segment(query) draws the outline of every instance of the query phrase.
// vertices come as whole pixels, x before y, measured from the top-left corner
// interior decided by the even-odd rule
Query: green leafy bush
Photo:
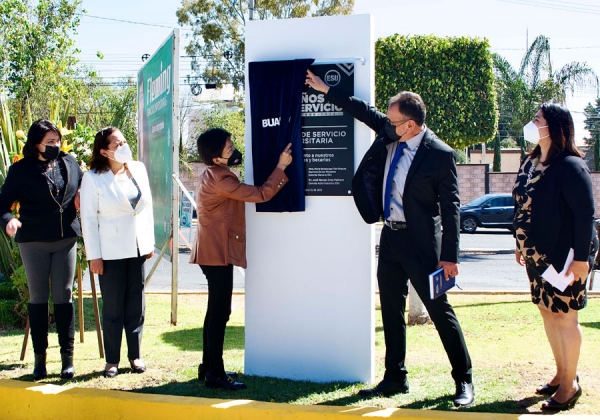
[[[388,99],[401,91],[411,91],[421,95],[427,107],[427,124],[443,140],[456,150],[475,144],[489,141],[495,136],[497,124],[496,94],[494,84],[493,63],[488,41],[466,37],[456,38],[440,38],[433,36],[406,36],[395,35],[385,38],[380,38],[376,43],[376,106],[385,112]]]

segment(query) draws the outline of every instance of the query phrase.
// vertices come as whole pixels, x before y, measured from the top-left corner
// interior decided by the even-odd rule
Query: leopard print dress
[[[532,302],[541,308],[555,312],[565,312],[583,309],[587,303],[586,282],[588,278],[575,281],[562,292],[553,286],[543,278],[542,274],[549,266],[546,255],[540,254],[537,250],[535,244],[529,237],[531,226],[531,192],[535,190],[537,183],[543,178],[544,172],[534,169],[540,160],[536,156],[533,160],[528,157],[519,170],[513,190],[513,196],[515,200],[515,215],[514,222],[516,242],[518,248],[525,260],[527,273],[529,278]]]

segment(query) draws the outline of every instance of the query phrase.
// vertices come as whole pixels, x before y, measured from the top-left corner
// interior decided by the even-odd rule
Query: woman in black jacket
[[[513,191],[515,202],[514,224],[516,240],[516,262],[525,266],[528,274],[533,303],[537,305],[543,318],[545,330],[556,362],[556,375],[546,384],[536,389],[536,393],[551,396],[542,404],[542,409],[552,411],[567,409],[575,404],[582,393],[576,373],[582,339],[582,330],[578,323],[578,311],[587,305],[586,282],[597,246],[593,223],[595,210],[591,178],[587,167],[574,143],[574,125],[570,112],[557,104],[545,103],[540,108],[533,120],[523,128],[525,140],[537,145],[524,161],[519,171]],[[547,269],[560,273],[564,271],[572,278],[562,286],[555,281]]]
[[[48,346],[48,301],[51,287],[62,364],[61,378],[72,378],[74,374],[73,359],[74,337],[74,312],[72,300],[72,290],[76,260],[76,242],[81,233],[75,206],[83,173],[73,156],[60,151],[61,133],[55,125],[47,120],[37,120],[30,128],[23,150],[24,158],[10,166],[0,194],[0,225],[8,236],[16,235],[27,278],[30,296],[28,309],[35,360],[33,375],[36,380],[46,377],[46,350]],[[19,202],[19,217],[15,218],[10,211],[14,202]]]

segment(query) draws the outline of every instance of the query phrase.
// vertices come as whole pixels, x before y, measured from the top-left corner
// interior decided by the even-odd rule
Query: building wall
[[[501,149],[501,168],[502,172],[517,172],[520,166],[521,158],[521,153],[520,149],[517,148],[513,149]],[[481,150],[476,149],[469,151],[470,157],[470,162],[473,164],[483,164]],[[489,163],[490,167],[493,167],[494,153],[493,149],[488,149],[486,152],[486,163]]]

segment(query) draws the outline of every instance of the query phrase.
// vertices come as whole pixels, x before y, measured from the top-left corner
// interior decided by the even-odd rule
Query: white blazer
[[[114,175],[110,170],[100,174],[93,171],[87,171],[83,177],[80,194],[81,200],[80,211],[82,226],[82,230],[87,259],[91,260],[100,258],[104,260],[113,260],[137,257],[139,247],[139,255],[146,255],[154,250],[154,226],[152,200],[148,177],[144,163],[137,161],[129,161],[127,166],[139,187],[141,191],[141,197],[134,210],[116,181]]]

